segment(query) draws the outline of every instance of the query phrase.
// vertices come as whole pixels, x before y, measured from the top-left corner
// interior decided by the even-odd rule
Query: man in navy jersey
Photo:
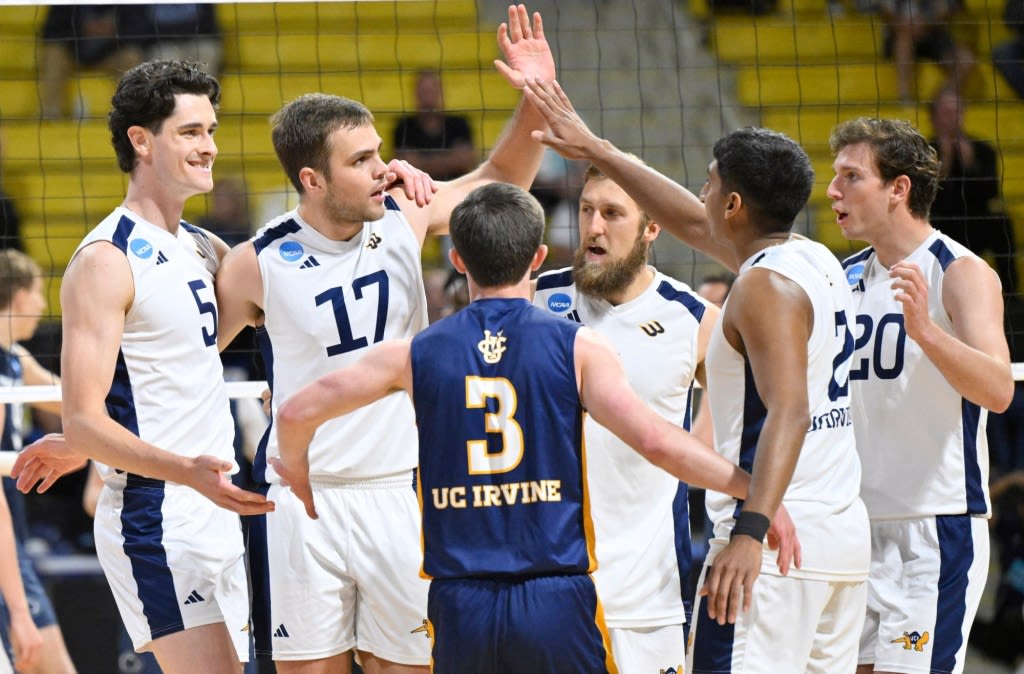
[[[432,579],[426,628],[434,634],[434,669],[446,672],[604,672],[616,670],[591,572],[597,564],[589,502],[583,423],[585,411],[651,461],[683,480],[713,487],[741,497],[746,494],[747,475],[646,406],[632,390],[612,346],[590,329],[530,305],[530,272],[540,267],[548,249],[543,245],[544,213],[534,198],[518,187],[494,183],[474,190],[451,214],[452,264],[467,275],[472,301],[465,309],[437,323],[415,337],[380,343],[354,364],[319,379],[285,402],[279,411],[277,428],[282,458],[274,464],[314,519],[317,515],[310,486],[307,447],[320,423],[399,390],[413,396],[419,439],[418,489],[423,518],[423,575]],[[791,554],[795,541],[783,531],[783,554]]]

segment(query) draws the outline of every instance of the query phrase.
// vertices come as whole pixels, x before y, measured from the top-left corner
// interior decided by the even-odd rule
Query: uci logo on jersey
[[[865,269],[865,264],[862,262],[853,265],[846,270],[846,274],[848,282],[851,287],[856,287],[861,281],[863,277]]]
[[[572,302],[571,297],[564,293],[557,293],[548,298],[547,305],[550,311],[557,313],[566,312],[571,308]]]
[[[304,250],[302,245],[293,241],[289,241],[281,244],[279,251],[282,258],[283,259],[288,262],[293,262],[298,260],[304,255]]]
[[[137,257],[144,260],[149,258],[153,253],[153,247],[147,240],[139,238],[140,239],[134,239],[130,244],[130,248]]]

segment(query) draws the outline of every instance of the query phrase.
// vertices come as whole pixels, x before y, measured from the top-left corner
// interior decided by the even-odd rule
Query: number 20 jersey
[[[862,497],[873,519],[962,514],[983,515],[989,513],[988,476],[987,411],[959,395],[916,343],[906,335],[902,305],[896,301],[889,272],[878,260],[873,248],[868,248],[842,262],[854,296],[856,325],[852,327],[856,345],[850,375],[853,397],[854,425],[863,468]],[[921,267],[929,291],[929,313],[934,323],[949,334],[954,330],[943,305],[942,292],[946,269],[957,259],[973,252],[936,231],[905,259]]]
[[[269,222],[253,239],[264,287],[263,304],[266,322],[258,334],[272,392],[274,417],[279,406],[299,389],[332,371],[353,363],[372,345],[385,339],[411,337],[426,326],[426,302],[422,277],[419,244],[396,202],[387,196],[384,217],[365,224],[361,232],[347,241],[332,241],[315,230],[293,210]],[[414,410],[406,392],[395,392],[364,408],[326,422],[318,430],[309,448],[310,476],[313,480],[363,480],[415,469],[417,444]],[[254,469],[257,479],[276,483],[277,476],[265,458],[279,455],[273,424],[261,443]]]

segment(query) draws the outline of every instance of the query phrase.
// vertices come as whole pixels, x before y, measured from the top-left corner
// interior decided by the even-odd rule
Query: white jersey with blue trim
[[[986,432],[987,410],[965,399],[955,390],[905,330],[902,305],[896,301],[891,278],[871,247],[843,261],[854,296],[856,320],[856,347],[851,375],[854,397],[853,411],[863,474],[861,493],[872,519],[899,518],[958,514],[989,515],[990,509],[988,486],[989,461]],[[952,323],[943,305],[943,283],[948,266],[961,257],[975,255],[970,250],[936,230],[905,260],[921,267],[929,292],[929,315],[937,326],[953,335]]]
[[[418,240],[395,201],[387,196],[385,214],[380,220],[365,223],[361,232],[345,242],[330,240],[314,229],[293,210],[269,222],[253,239],[264,287],[263,306],[266,320],[259,337],[273,395],[273,415],[287,398],[314,380],[361,358],[369,347],[385,339],[412,337],[427,326],[427,313]],[[418,444],[413,406],[404,390],[320,426],[309,448],[310,477],[322,480],[362,480],[413,470],[417,463]],[[264,458],[280,455],[273,426],[261,445],[255,468],[266,470],[259,478],[272,483],[279,479]]]
[[[795,469],[783,500],[801,538],[803,568],[789,570],[792,577],[858,580],[867,577],[869,562],[869,533],[866,512],[858,494],[860,487],[860,466],[851,418],[848,374],[853,343],[849,328],[852,323],[852,299],[839,262],[826,247],[804,238],[761,250],[741,265],[740,275],[755,267],[771,270],[800,285],[813,307],[813,326],[807,345],[807,386],[810,421]],[[721,320],[712,333],[706,360],[717,452],[749,472],[753,465],[766,410],[756,388],[748,361],[727,342]],[[714,491],[707,491],[707,508],[716,528],[708,563],[728,540],[739,505],[736,498]],[[778,575],[775,552],[766,547],[761,572]]]
[[[115,421],[149,443],[182,456],[211,455],[234,463],[234,430],[217,342],[217,306],[214,291],[214,274],[220,262],[204,231],[182,221],[174,234],[149,222],[127,209],[118,207],[84,238],[75,253],[96,242],[108,241],[124,253],[130,265],[134,283],[134,299],[125,316],[125,324],[112,384],[106,400],[107,411]],[[99,468],[106,479],[111,476],[110,469]]]
[[[689,570],[691,553],[685,484],[647,461],[588,415],[584,427],[591,500],[591,515],[594,522],[598,568],[594,575],[609,628],[648,627],[679,624],[685,621],[681,587]],[[693,380],[697,367],[697,345],[700,323],[707,305],[689,286],[652,269],[656,273],[649,287],[637,297],[616,307],[601,298],[579,292],[573,282],[571,268],[539,275],[533,304],[596,330],[612,344],[624,365],[630,383],[644,401],[672,423],[689,429]]]

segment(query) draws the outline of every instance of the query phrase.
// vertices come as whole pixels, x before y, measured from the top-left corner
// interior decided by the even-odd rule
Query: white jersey
[[[839,262],[825,246],[802,238],[762,250],[741,265],[740,275],[755,266],[771,270],[800,285],[813,306],[813,328],[807,344],[808,364],[807,381],[810,421],[795,469],[783,501],[796,527],[802,546],[803,568],[790,570],[790,576],[801,578],[860,580],[867,577],[869,561],[869,534],[867,517],[859,495],[860,469],[851,418],[847,376],[852,348],[852,299]],[[718,453],[748,471],[752,469],[766,410],[753,382],[749,362],[727,342],[720,321],[713,331],[707,354],[708,385]],[[731,496],[708,490],[706,500],[708,512],[716,527],[709,562],[729,537],[740,502]],[[762,572],[778,575],[775,552],[766,547]]]
[[[110,242],[124,253],[130,265],[134,283],[134,299],[125,317],[125,325],[114,376],[106,401],[107,411],[115,421],[149,443],[183,456],[211,455],[234,462],[234,430],[217,343],[217,310],[213,277],[220,261],[203,231],[182,221],[175,235],[148,222],[129,210],[119,206],[86,236],[76,251],[101,240]],[[111,470],[100,469],[105,478],[111,478]]]
[[[426,326],[427,316],[419,244],[398,205],[388,196],[385,215],[378,221],[365,223],[361,232],[348,241],[331,241],[303,221],[295,209],[273,220],[257,233],[254,243],[264,288],[263,305],[266,321],[259,333],[272,393],[274,419],[281,404],[301,388],[332,371],[350,365],[364,355],[366,348],[385,339],[412,337]],[[404,390],[320,426],[309,448],[310,477],[314,480],[361,480],[413,470],[417,463],[418,446],[414,409]],[[276,434],[272,426],[260,447],[256,471],[265,467],[265,474],[257,477],[272,483],[279,479],[264,458],[279,456]]]
[[[588,416],[584,426],[591,513],[595,529],[598,568],[594,575],[609,628],[646,627],[679,624],[685,621],[681,592],[691,561],[686,486],[648,461]],[[580,293],[573,284],[571,268],[543,274],[538,278],[534,304],[592,328],[609,340],[623,361],[630,384],[653,409],[676,425],[689,428],[693,379],[697,366],[697,339],[706,304],[690,287],[657,271],[651,285],[639,296],[616,307],[600,298]]]
[[[888,271],[879,261],[871,247],[843,261],[853,291],[856,319],[856,348],[850,376],[854,392],[853,413],[863,471],[861,494],[872,519],[958,514],[985,515],[989,514],[988,475],[987,411],[958,394],[915,341],[906,336],[902,306],[896,301]],[[975,254],[948,237],[936,231],[905,259],[921,267],[929,292],[929,316],[945,332],[953,334],[952,323],[943,306],[943,282],[946,269],[957,258]]]

